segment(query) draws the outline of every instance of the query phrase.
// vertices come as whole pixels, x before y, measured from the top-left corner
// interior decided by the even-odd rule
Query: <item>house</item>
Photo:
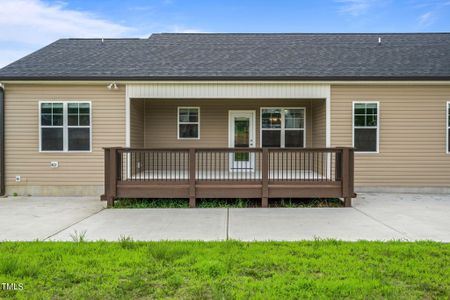
[[[356,191],[450,192],[450,33],[399,34],[154,34],[148,39],[61,39],[7,66],[0,70],[1,94],[1,189],[5,194],[57,195],[103,195],[110,200],[119,197],[189,197],[193,206],[197,197],[261,197],[265,206],[269,197],[343,197],[350,201]]]

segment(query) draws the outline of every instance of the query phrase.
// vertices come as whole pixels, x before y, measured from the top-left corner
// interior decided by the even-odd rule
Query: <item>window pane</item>
[[[80,103],[79,106],[79,113],[82,114],[90,114],[90,104],[88,103]]]
[[[285,112],[285,117],[288,118],[304,118],[304,110],[302,109],[286,109]]]
[[[180,124],[179,127],[179,137],[182,138],[198,138],[198,124]]]
[[[365,126],[365,116],[363,115],[355,115],[355,121],[354,126]]]
[[[281,131],[279,130],[263,130],[262,133],[262,146],[265,147],[280,147],[281,145]]]
[[[71,114],[78,114],[78,103],[69,103],[68,106],[68,113]]]
[[[41,135],[41,143],[42,141],[41,149],[44,151],[62,151],[63,149],[63,129],[61,128],[42,128]]]
[[[370,104],[366,104],[366,113],[369,114],[377,114],[377,104],[375,103],[368,103]]]
[[[281,110],[279,109],[264,109],[262,112],[262,128],[281,128]]]
[[[41,117],[41,125],[46,126],[51,126],[52,124],[51,114],[42,114]]]
[[[53,114],[53,121],[52,125],[55,126],[62,126],[63,124],[63,115],[61,114]]]
[[[179,112],[179,122],[189,122],[189,113],[187,109],[180,109]]]
[[[196,109],[189,109],[189,122],[198,122],[198,110]]]
[[[366,113],[365,108],[366,107],[365,104],[361,103],[355,103],[355,109],[354,113],[357,114],[364,114]]]
[[[292,118],[288,119],[285,119],[285,128],[303,128],[304,119]]]
[[[79,118],[79,125],[82,126],[89,126],[90,124],[90,116],[88,115],[80,115]]]
[[[41,113],[51,114],[52,110],[52,104],[50,103],[42,103],[41,106]]]
[[[52,106],[53,104],[53,108],[52,110],[53,114],[63,114],[63,104],[61,103],[53,103]]]
[[[285,147],[304,147],[303,139],[304,131],[302,130],[286,130],[285,133]]]
[[[88,128],[69,128],[68,131],[68,150],[71,151],[89,151],[90,149],[90,129]]]
[[[356,128],[354,134],[354,143],[355,149],[356,151],[369,152],[376,152],[377,148],[376,149],[377,141],[377,129],[373,128],[372,129],[366,128],[362,129]]]
[[[377,126],[377,116],[375,115],[367,115],[366,118],[366,126]]]
[[[71,126],[78,126],[78,115],[69,115],[68,118],[68,125]]]

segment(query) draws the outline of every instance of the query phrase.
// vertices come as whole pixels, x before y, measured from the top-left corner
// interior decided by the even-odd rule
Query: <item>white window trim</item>
[[[43,100],[38,103],[39,141],[39,152],[46,153],[87,153],[92,152],[92,109],[92,102],[90,101],[78,100],[80,101],[63,100],[59,101],[57,100],[53,100],[45,101]],[[63,126],[42,126],[41,109],[41,103],[63,103]],[[88,103],[90,108],[89,119],[89,126],[68,126],[68,103]],[[68,150],[68,127],[85,128],[90,128],[90,137],[89,135],[90,142],[90,146],[89,150]],[[47,128],[54,127],[59,128],[63,127],[63,150],[42,150],[42,127]]]
[[[445,125],[446,131],[446,146],[445,144],[446,150],[446,154],[450,154],[449,147],[449,142],[450,138],[449,133],[450,125],[448,121],[449,116],[450,102],[450,101],[447,101],[446,104],[445,113],[445,117],[446,127]]]
[[[366,128],[371,129],[376,129],[376,139],[377,137],[376,146],[376,151],[356,151],[355,149],[355,153],[362,154],[379,154],[379,146],[380,140],[379,142],[380,122],[380,102],[378,101],[353,101],[352,104],[352,120],[351,118],[352,126],[352,146],[354,149],[355,145],[355,129],[359,129],[358,128],[362,129]],[[365,126],[363,127],[354,125],[355,111],[355,104],[376,104],[377,106],[377,126]]]
[[[285,130],[303,130],[303,148],[306,148],[306,136],[307,132],[306,128],[307,124],[307,114],[306,107],[260,107],[260,135],[259,139],[260,143],[260,147],[264,147],[262,145],[262,134],[263,130],[271,131],[279,130],[281,131],[280,136],[280,148],[285,148]],[[285,128],[285,116],[284,112],[282,112],[281,117],[281,128],[262,128],[262,111],[265,109],[279,109],[283,111],[283,110],[288,109],[302,109],[304,112],[304,121],[303,128]]]
[[[200,140],[200,107],[192,107],[194,106],[187,107],[183,106],[179,106],[178,108],[177,106],[177,139],[180,140]],[[198,137],[194,138],[186,138],[180,137],[180,129],[179,131],[180,126],[179,125],[182,124],[197,124],[198,126]],[[198,121],[196,122],[180,122],[179,117],[180,109],[197,109],[198,111]]]

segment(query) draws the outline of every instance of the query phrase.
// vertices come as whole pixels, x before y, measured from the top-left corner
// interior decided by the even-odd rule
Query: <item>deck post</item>
[[[261,206],[265,208],[268,207],[268,191],[269,171],[269,151],[267,148],[263,148],[262,155],[262,166],[261,170],[262,182],[262,199]]]
[[[104,148],[104,192],[101,196],[101,201],[103,201],[107,200],[107,195],[109,191],[109,180],[110,172],[109,174],[110,166],[109,162],[110,154],[110,149],[108,148]]]
[[[114,204],[114,201],[117,195],[117,179],[118,171],[117,173],[118,165],[117,160],[118,156],[118,152],[117,149],[119,148],[110,148],[109,151],[109,168],[105,168],[105,169],[109,169],[108,182],[108,189],[106,193],[107,207],[111,208]]]
[[[342,184],[342,195],[344,199],[344,207],[351,207],[351,200],[353,196],[354,192],[353,182],[354,174],[354,166],[353,162],[354,158],[354,152],[353,148],[343,147],[342,150],[341,164],[342,176],[341,180]]]
[[[189,148],[189,205],[192,209],[196,207],[196,186],[195,188],[196,182],[196,155],[195,148],[191,148],[190,150]]]

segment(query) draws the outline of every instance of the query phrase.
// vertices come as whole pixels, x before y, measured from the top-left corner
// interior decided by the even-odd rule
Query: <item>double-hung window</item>
[[[261,143],[262,147],[305,147],[305,108],[261,108]]]
[[[178,125],[177,133],[178,139],[200,139],[200,107],[178,107]]]
[[[40,102],[40,151],[91,151],[91,106],[90,102]]]
[[[355,151],[362,152],[378,152],[379,148],[379,102],[353,102],[353,146],[355,149]]]

